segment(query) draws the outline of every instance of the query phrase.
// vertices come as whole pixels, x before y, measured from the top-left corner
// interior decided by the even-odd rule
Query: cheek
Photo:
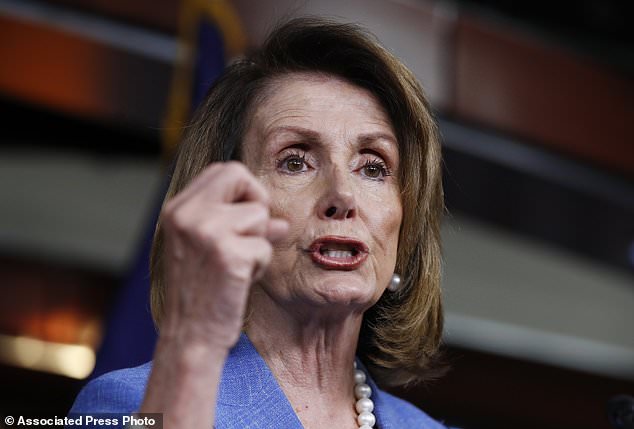
[[[389,210],[387,210],[381,221],[381,230],[384,231],[384,237],[386,250],[395,257],[398,244],[400,229],[402,218],[402,211],[400,205],[397,207],[393,207]]]
[[[289,222],[290,229],[293,230],[297,227],[297,223],[304,221],[311,211],[310,203],[305,195],[300,192],[293,192],[289,190],[281,190],[280,188],[270,191],[271,204],[270,209],[271,217],[282,218]]]
[[[371,199],[372,207],[372,223],[371,228],[378,232],[383,240],[385,240],[385,245],[397,245],[402,219],[402,207],[399,195],[395,192],[391,192],[387,195],[376,194],[377,198]]]
[[[276,259],[280,258],[284,259],[296,253],[299,246],[305,245],[302,241],[306,231],[309,227],[313,210],[308,196],[304,193],[275,188],[274,190],[270,190],[270,196],[271,200],[270,213],[272,218],[280,218],[286,220],[289,225],[289,230],[287,235],[282,239],[274,243],[274,264]]]
[[[271,204],[270,210],[271,216],[282,218],[288,221],[292,230],[296,227],[298,222],[303,223],[313,213],[314,209],[315,201],[313,197],[316,193],[313,188],[314,184],[308,183],[304,180],[289,180],[283,177],[275,177],[267,181],[263,182],[269,193]]]

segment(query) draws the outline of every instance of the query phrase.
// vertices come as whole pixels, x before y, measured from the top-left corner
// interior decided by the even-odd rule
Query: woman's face
[[[274,255],[268,270],[258,286],[275,301],[283,305],[288,303],[316,305],[332,309],[346,307],[364,311],[377,301],[389,283],[395,266],[402,211],[398,181],[399,156],[395,133],[386,113],[371,93],[335,77],[306,73],[296,73],[275,81],[266,91],[267,97],[256,107],[244,141],[242,159],[269,191],[271,200],[271,215],[285,219],[291,224],[287,237],[274,245]]]

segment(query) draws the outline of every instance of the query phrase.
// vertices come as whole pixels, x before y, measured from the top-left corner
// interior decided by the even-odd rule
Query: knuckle
[[[221,231],[216,227],[214,221],[200,222],[194,221],[188,213],[181,209],[171,213],[166,218],[166,228],[170,234],[177,236],[191,247],[197,249],[204,251],[217,251],[217,244],[220,240]]]
[[[174,197],[166,202],[165,203],[162,209],[162,214],[161,214],[164,219],[166,219],[170,218],[177,208],[177,205],[174,199]]]
[[[262,259],[264,263],[268,265],[270,262],[272,258],[273,254],[273,249],[272,247],[268,242],[262,252]]]
[[[268,265],[272,257],[273,252],[273,248],[271,244],[265,239],[259,239],[253,243],[252,250],[250,257],[253,265],[261,265],[263,264]]]
[[[201,244],[209,252],[213,254],[220,252],[221,248],[220,244],[222,240],[220,238],[221,231],[214,224],[204,223],[203,224],[199,224],[192,228],[191,237]]]
[[[270,216],[268,207],[260,203],[253,203],[251,209],[252,212],[257,221],[266,221],[268,220]]]
[[[208,175],[213,174],[218,170],[222,169],[222,163],[218,162],[214,162],[209,164],[203,169],[202,174]]]
[[[222,169],[222,163],[217,162],[209,164],[202,169],[193,179],[186,187],[192,186],[194,183],[207,182],[213,182],[215,178]]]
[[[217,256],[218,263],[233,281],[244,282],[252,282],[255,269],[261,269],[269,264],[272,257],[273,249],[271,244],[266,239],[258,239],[245,242],[243,246],[235,246],[231,245],[225,246]]]
[[[265,239],[262,239],[258,241],[261,243],[261,250],[263,253],[268,255],[272,255],[273,250],[273,246],[272,245],[269,241]]]
[[[209,249],[209,254],[214,260],[220,268],[226,271],[232,266],[235,262],[231,256],[228,251],[223,251],[213,244]]]
[[[225,169],[226,167],[227,172],[238,175],[242,175],[250,173],[248,171],[248,170],[245,165],[238,161],[227,161],[225,164]]]
[[[189,225],[188,218],[185,213],[181,210],[174,210],[168,218],[172,231],[181,235],[187,235],[188,231],[190,227]]]
[[[182,217],[177,209],[176,205],[172,202],[168,202],[163,209],[161,216],[163,224],[167,230],[178,231],[182,225]]]
[[[217,261],[222,269],[231,280],[243,283],[250,282],[251,278],[253,263],[247,258],[235,254],[234,252],[224,251],[217,254]]]

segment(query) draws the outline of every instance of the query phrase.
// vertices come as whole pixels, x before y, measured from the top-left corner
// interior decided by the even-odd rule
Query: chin
[[[368,308],[374,304],[378,298],[376,296],[376,289],[373,285],[358,278],[358,276],[348,276],[339,272],[338,275],[325,275],[314,283],[311,295],[316,296],[318,301],[323,304],[347,306],[353,307]]]

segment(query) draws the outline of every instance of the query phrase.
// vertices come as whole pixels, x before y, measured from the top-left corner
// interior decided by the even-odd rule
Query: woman
[[[428,378],[441,335],[439,222],[443,206],[438,136],[429,105],[412,72],[356,26],[303,17],[276,29],[260,50],[231,66],[215,84],[186,131],[156,233],[152,262],[152,310],[160,335],[153,362],[137,368],[113,372],[90,383],[80,394],[71,412],[164,412],[164,427],[271,428],[443,428],[417,408],[378,389],[372,377],[387,386],[419,381]]]

